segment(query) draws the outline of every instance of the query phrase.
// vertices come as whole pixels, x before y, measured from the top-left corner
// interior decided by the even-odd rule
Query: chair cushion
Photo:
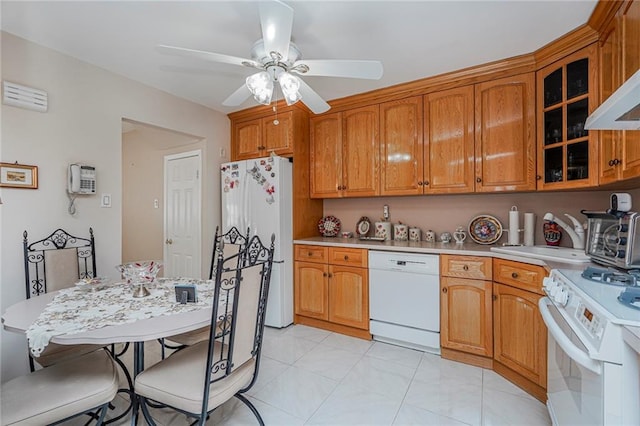
[[[47,367],[60,362],[64,360],[83,355],[97,350],[103,347],[99,345],[91,345],[87,344],[81,345],[61,345],[53,343],[49,343],[39,357],[33,357],[34,361],[44,367]]]
[[[168,337],[165,339],[176,343],[180,345],[189,346],[193,345],[199,342],[204,341],[209,339],[209,333],[210,327],[206,326],[201,328],[188,332]]]
[[[111,401],[117,393],[119,382],[116,366],[110,355],[104,350],[99,350],[80,357],[74,358],[14,379],[2,384],[2,425],[40,425],[49,424],[100,406]]]
[[[205,341],[176,352],[164,360],[143,371],[135,379],[135,392],[139,395],[191,413],[200,413],[202,408],[203,391],[205,370],[209,342]],[[255,368],[255,359],[252,358],[240,366],[235,368],[231,374],[223,379],[211,385],[208,406],[209,411],[224,403],[248,384],[253,376]],[[220,345],[215,345],[215,355],[220,353]]]

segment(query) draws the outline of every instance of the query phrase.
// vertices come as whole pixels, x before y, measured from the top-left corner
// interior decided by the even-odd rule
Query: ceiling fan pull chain
[[[277,90],[274,90],[275,94],[275,102],[273,107],[272,108],[275,113],[275,118],[273,122],[274,125],[279,125],[278,114],[277,108],[278,100],[278,94]]]

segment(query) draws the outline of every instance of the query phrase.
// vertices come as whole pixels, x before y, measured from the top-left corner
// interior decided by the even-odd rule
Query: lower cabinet
[[[350,248],[295,245],[294,285],[294,298],[295,322],[358,337],[370,339],[369,326],[369,306],[367,250]]]
[[[494,283],[493,287],[494,305],[493,309],[494,339],[494,370],[542,401],[546,401],[547,373],[547,330],[538,308],[538,300],[543,297],[542,280],[547,274],[543,267],[499,259],[493,259]]]

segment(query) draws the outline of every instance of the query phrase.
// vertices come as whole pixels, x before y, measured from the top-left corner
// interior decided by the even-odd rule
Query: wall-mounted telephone
[[[72,194],[96,194],[96,172],[95,167],[77,164],[70,164],[68,172],[68,192]]]

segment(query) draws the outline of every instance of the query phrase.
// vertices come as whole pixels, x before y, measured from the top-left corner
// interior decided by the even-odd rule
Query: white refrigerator
[[[275,234],[275,243],[274,260],[270,284],[265,323],[268,326],[281,328],[293,324],[293,252],[292,229],[292,163],[286,158],[273,156],[227,163],[221,165],[221,188],[222,230],[225,234],[233,225],[244,234],[249,227],[251,236],[258,235],[264,245],[269,247],[271,235]]]

